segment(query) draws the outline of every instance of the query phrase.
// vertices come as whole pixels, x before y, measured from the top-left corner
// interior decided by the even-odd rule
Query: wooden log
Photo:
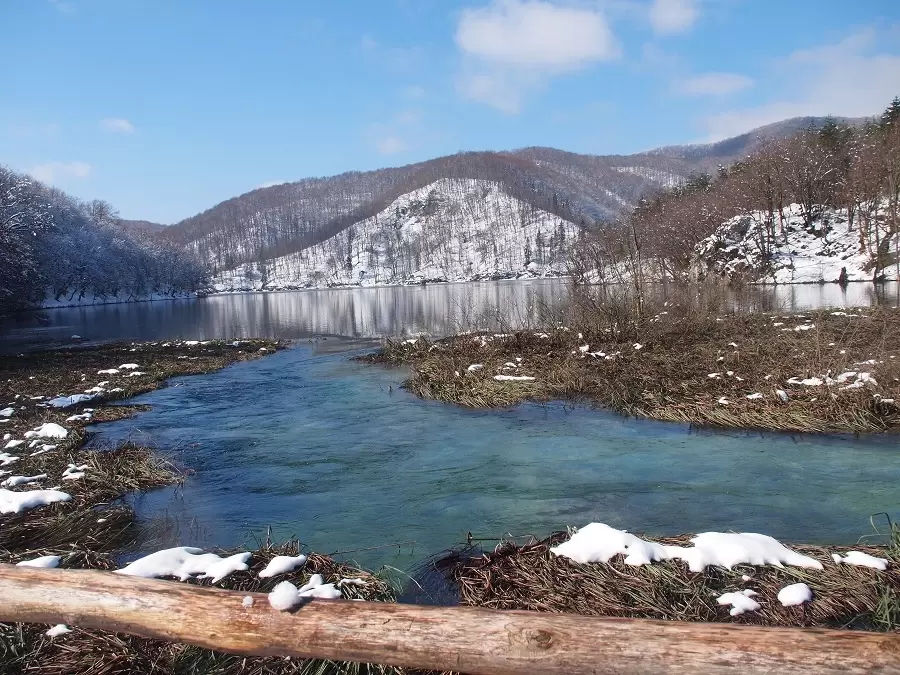
[[[735,673],[785,672],[802,673],[900,673],[900,634],[657,621],[461,607],[441,607],[333,600],[313,600],[288,613],[272,610],[265,594],[235,592],[174,582],[144,579],[88,570],[50,570],[0,565],[0,621],[60,623],[186,643],[241,655],[282,656],[380,663],[426,669],[499,674],[530,673]],[[243,599],[249,595],[253,606],[245,606]]]

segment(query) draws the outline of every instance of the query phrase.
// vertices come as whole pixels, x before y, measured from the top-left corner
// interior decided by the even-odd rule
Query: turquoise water
[[[660,534],[719,529],[759,531],[789,540],[847,544],[870,532],[869,515],[882,510],[900,518],[897,437],[852,437],[692,431],[687,426],[627,419],[611,413],[555,403],[495,411],[476,411],[420,400],[399,389],[403,373],[355,363],[332,340],[315,346],[304,344],[261,360],[235,365],[213,375],[175,379],[169,387],[133,399],[153,409],[129,420],[95,426],[99,443],[130,438],[154,444],[194,471],[181,489],[165,488],[135,498],[141,519],[174,522],[163,543],[229,546],[251,543],[271,526],[276,537],[297,536],[317,552],[353,551],[340,556],[373,568],[388,564],[405,569],[434,553],[465,540],[468,531],[477,537],[545,535],[553,530],[598,520],[620,527]]]

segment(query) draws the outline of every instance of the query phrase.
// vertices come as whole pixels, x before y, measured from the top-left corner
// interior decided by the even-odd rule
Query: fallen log
[[[460,607],[442,607],[334,600],[312,600],[288,613],[272,609],[265,594],[236,592],[89,570],[51,570],[0,565],[0,621],[66,624],[190,644],[234,654],[331,659],[474,673],[637,673],[656,672],[755,673],[781,671],[800,673],[900,673],[900,634],[814,629],[772,628],[726,624],[672,622]]]

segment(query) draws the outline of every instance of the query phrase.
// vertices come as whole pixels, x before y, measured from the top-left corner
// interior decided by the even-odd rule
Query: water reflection
[[[318,290],[222,295],[204,298],[55,309],[21,314],[0,321],[0,350],[9,351],[68,342],[73,334],[95,341],[133,339],[144,340],[178,338],[200,339],[257,337],[300,338],[323,334],[372,338],[424,332],[436,336],[474,327],[492,329],[527,326],[562,305],[571,294],[568,279],[421,285],[417,286]],[[877,286],[859,283],[842,288],[836,284],[812,285],[755,286],[742,289],[727,289],[722,295],[725,305],[762,310],[798,310],[837,306],[898,305],[900,291],[896,283]],[[656,292],[663,298],[676,291],[672,287],[657,287]]]

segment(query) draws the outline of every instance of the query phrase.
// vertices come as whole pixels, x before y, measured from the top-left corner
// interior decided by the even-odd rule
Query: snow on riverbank
[[[566,273],[568,249],[577,237],[578,228],[572,223],[520,201],[504,192],[499,185],[483,180],[441,179],[429,185],[401,196],[373,217],[358,222],[327,240],[298,252],[259,263],[246,264],[219,274],[214,280],[215,291],[252,290],[363,285],[381,285],[430,281],[463,281],[527,277],[560,276]]]
[[[824,208],[808,227],[800,204],[791,204],[784,211],[783,225],[776,218],[774,240],[769,248],[766,230],[767,212],[759,211],[737,216],[723,223],[714,234],[696,245],[695,267],[699,276],[714,275],[743,279],[758,283],[811,283],[839,281],[844,273],[846,281],[873,281],[873,254],[861,246],[857,219],[851,228],[847,210]],[[894,240],[882,240],[882,249],[888,256],[894,253]],[[885,273],[891,275],[895,272],[892,265]]]

